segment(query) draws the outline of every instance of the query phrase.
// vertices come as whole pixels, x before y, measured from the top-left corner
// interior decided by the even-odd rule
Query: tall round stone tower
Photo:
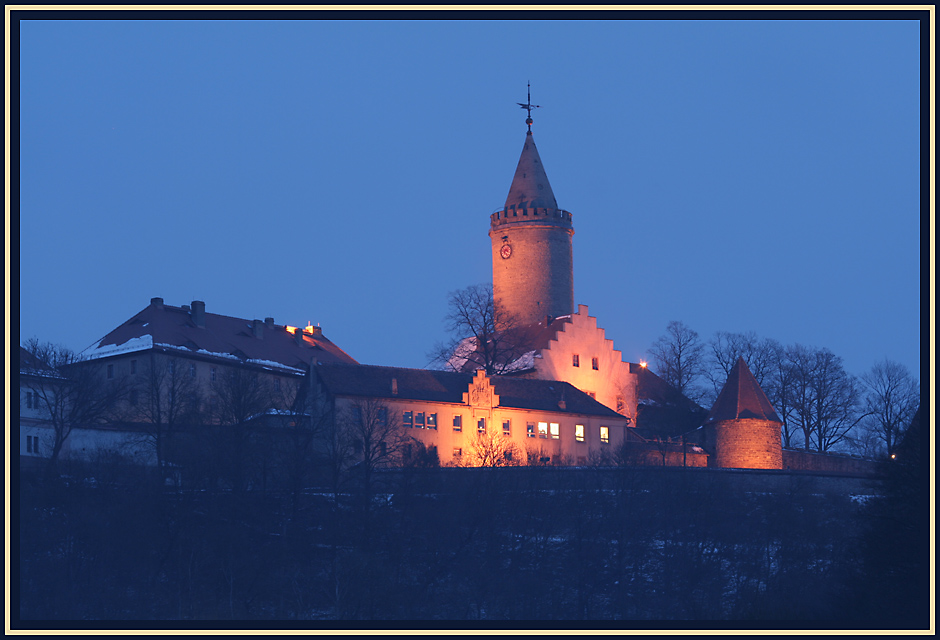
[[[503,208],[492,214],[490,234],[492,249],[494,298],[497,305],[514,316],[518,322],[527,324],[542,321],[549,315],[555,317],[571,314],[574,308],[572,242],[573,230],[571,213],[558,207],[531,132],[531,116],[525,121],[530,125],[507,199]]]

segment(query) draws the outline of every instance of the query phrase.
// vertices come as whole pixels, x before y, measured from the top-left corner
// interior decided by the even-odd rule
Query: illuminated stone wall
[[[736,419],[720,421],[711,425],[714,445],[713,465],[722,468],[783,469],[780,424],[772,421],[755,419]]]
[[[434,402],[401,398],[380,400],[399,424],[403,422],[404,412],[411,412],[412,427],[402,426],[403,434],[429,447],[436,447],[441,464],[453,466],[473,466],[473,444],[478,432],[478,420],[484,419],[487,434],[497,438],[502,437],[504,421],[508,420],[510,429],[509,439],[514,443],[521,458],[513,462],[528,464],[527,451],[545,459],[542,464],[563,465],[587,464],[613,458],[624,440],[625,420],[588,416],[559,411],[546,411],[501,407],[474,406],[471,402],[463,403]],[[336,397],[337,416],[360,400],[352,397]],[[559,424],[558,438],[554,438],[551,433],[540,434],[537,427],[539,422]],[[436,428],[428,428],[428,414],[436,414]],[[608,442],[601,442],[601,426],[608,428]],[[577,440],[576,425],[583,425],[583,440]],[[416,415],[423,414],[423,427],[414,426]],[[527,427],[530,422],[536,425],[535,433],[530,437]],[[459,415],[461,424],[459,430],[454,425],[454,417]]]
[[[574,305],[573,288],[572,229],[570,225],[552,224],[540,224],[536,221],[523,223],[513,222],[502,224],[494,223],[491,229],[494,298],[506,310],[513,314],[519,322],[527,324],[543,321],[547,315],[556,317],[572,313]],[[509,257],[504,258],[504,245],[509,247]]]
[[[623,361],[621,352],[613,348],[613,341],[606,338],[604,329],[597,326],[597,319],[589,315],[587,305],[578,305],[578,312],[571,315],[571,322],[565,323],[535,361],[536,375],[539,379],[564,381],[589,394],[594,394],[597,401],[629,418],[631,425],[635,425],[637,401],[636,394],[636,376],[630,373],[630,364]],[[574,366],[574,356],[578,356],[578,366]],[[597,358],[597,369],[592,365]]]

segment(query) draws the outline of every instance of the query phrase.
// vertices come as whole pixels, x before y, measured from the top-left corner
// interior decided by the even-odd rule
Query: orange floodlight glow
[[[647,363],[648,362],[640,360],[639,364],[642,368],[646,368],[647,367]]]
[[[285,326],[285,329],[290,333],[294,335],[298,328],[297,327],[289,326]]]

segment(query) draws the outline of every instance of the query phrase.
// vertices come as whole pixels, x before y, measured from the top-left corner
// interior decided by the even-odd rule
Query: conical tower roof
[[[557,203],[553,193],[543,166],[531,132],[530,130],[526,135],[524,146],[519,160],[505,205],[504,209],[531,209],[535,208],[558,209]]]
[[[724,386],[714,404],[708,418],[709,422],[749,418],[781,422],[772,405],[742,358],[740,357],[732,369]]]

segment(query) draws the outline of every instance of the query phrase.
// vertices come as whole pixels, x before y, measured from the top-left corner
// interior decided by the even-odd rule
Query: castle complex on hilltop
[[[585,305],[574,306],[572,235],[572,213],[558,207],[532,134],[531,104],[524,105],[530,112],[522,151],[504,207],[490,215],[494,305],[517,321],[515,330],[528,342],[502,369],[502,375],[488,375],[466,358],[451,358],[449,372],[360,365],[325,337],[319,327],[298,328],[275,324],[273,318],[250,320],[206,313],[204,301],[173,308],[154,297],[149,306],[104,337],[87,355],[98,364],[107,380],[126,379],[132,390],[126,399],[130,418],[125,428],[103,427],[76,429],[66,452],[129,445],[154,431],[144,426],[163,402],[178,412],[178,423],[188,415],[212,415],[218,408],[217,381],[232,370],[251,370],[261,375],[281,399],[266,410],[294,421],[307,415],[296,407],[299,397],[312,398],[329,409],[334,424],[345,423],[362,432],[366,420],[393,426],[408,441],[436,451],[441,463],[468,466],[528,463],[568,465],[625,463],[643,465],[865,472],[854,460],[781,449],[780,419],[743,360],[738,360],[709,414],[639,364],[626,362]],[[21,421],[21,455],[40,457],[47,451],[47,426],[34,409],[28,422]],[[21,382],[21,402],[33,410],[35,392]],[[22,380],[39,379],[21,364]],[[356,451],[362,457],[369,442],[359,442]],[[479,349],[482,345],[465,341],[464,348]],[[384,456],[392,444],[381,441],[381,451]]]

